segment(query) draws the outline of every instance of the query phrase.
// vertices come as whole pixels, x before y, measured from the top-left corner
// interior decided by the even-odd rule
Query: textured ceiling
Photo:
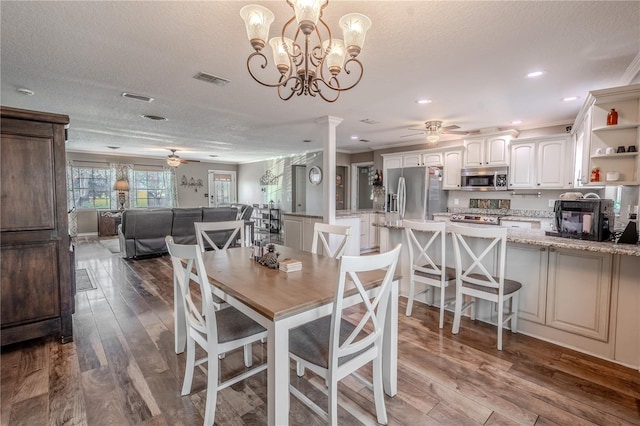
[[[296,97],[286,102],[279,99],[274,90],[253,82],[246,69],[246,57],[252,52],[238,10],[250,2],[232,1],[169,2],[165,1],[108,2],[98,1],[65,2],[1,1],[1,103],[6,106],[68,114],[71,120],[67,150],[164,158],[175,147],[182,158],[238,163],[322,148],[316,119],[329,115],[345,119],[337,129],[338,149],[351,152],[424,142],[424,136],[408,129],[429,120],[441,120],[469,132],[490,128],[533,128],[573,122],[589,90],[625,85],[637,78],[640,56],[640,2],[508,1],[332,1],[325,11],[325,20],[334,29],[341,15],[359,10],[374,21],[360,58],[366,70],[358,87],[343,93],[333,105],[316,98]],[[292,13],[284,1],[259,2],[277,14],[270,34],[274,37]],[[192,78],[199,70],[232,80],[222,88]],[[123,91],[154,97],[152,104],[121,98]],[[535,80],[524,78],[528,72],[542,68],[547,74]],[[155,122],[141,118],[145,113],[167,117],[169,121]],[[34,96],[22,96],[15,91],[22,86],[35,92]],[[418,106],[416,99],[431,98],[432,104]],[[581,96],[577,102],[561,102],[566,96]],[[510,124],[515,119],[524,120],[520,127]],[[363,119],[376,120],[378,124],[362,124]],[[351,140],[352,134],[371,142]],[[106,146],[120,147],[116,152]]]

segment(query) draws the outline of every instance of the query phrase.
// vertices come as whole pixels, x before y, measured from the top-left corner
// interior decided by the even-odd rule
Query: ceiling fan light
[[[339,26],[342,28],[344,37],[344,42],[348,52],[352,57],[356,57],[360,52],[363,47],[366,33],[371,26],[372,22],[367,16],[357,13],[353,13],[343,16],[339,21]]]
[[[248,38],[253,48],[259,51],[265,44],[266,39],[267,41],[270,26],[274,19],[274,14],[268,9],[259,5],[247,5],[240,10],[240,14],[245,23]]]
[[[428,130],[427,138],[427,142],[432,144],[438,142],[440,138],[438,131],[430,129],[431,130]]]
[[[167,159],[166,161],[169,166],[174,168],[179,166],[181,163],[180,159],[178,156],[174,155],[170,155]]]
[[[331,39],[329,40],[325,40],[322,45],[324,53],[326,54],[325,61],[330,71],[333,75],[337,75],[341,70],[344,63],[345,55],[345,46],[343,40],[337,39]]]

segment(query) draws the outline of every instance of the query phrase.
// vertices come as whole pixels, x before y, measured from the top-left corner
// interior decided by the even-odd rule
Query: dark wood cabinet
[[[65,137],[65,127],[69,121],[68,116],[1,107],[0,180],[0,239],[1,341],[2,345],[53,334],[58,335],[63,343],[72,340],[72,318],[74,291],[73,278],[74,270],[68,226],[66,194]]]

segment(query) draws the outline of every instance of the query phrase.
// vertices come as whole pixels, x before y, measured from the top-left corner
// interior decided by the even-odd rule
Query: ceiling
[[[337,129],[337,146],[340,151],[353,152],[424,143],[425,136],[409,129],[434,119],[470,132],[494,128],[532,128],[572,123],[590,90],[626,85],[637,80],[640,63],[640,2],[534,1],[332,1],[324,12],[325,21],[337,32],[337,20],[347,12],[362,12],[374,21],[359,59],[365,64],[363,80],[333,103],[305,96],[280,101],[274,89],[257,84],[247,72],[247,56],[253,52],[238,10],[246,4],[259,3],[269,8],[277,15],[269,37],[276,36],[292,12],[283,0],[260,2],[226,1],[37,2],[1,1],[1,104],[7,106],[66,114],[71,118],[67,151],[163,158],[175,147],[182,158],[213,162],[244,163],[323,148],[317,120],[328,115],[344,119]],[[231,80],[225,87],[193,79],[201,71]],[[151,103],[122,98],[123,91],[155,98]],[[545,70],[545,75],[535,79],[525,78],[533,70]],[[166,116],[167,121],[150,121],[141,115]],[[31,97],[16,92],[19,87],[35,92]],[[562,102],[568,96],[580,96],[576,102]],[[423,106],[415,101],[426,98],[433,101]],[[461,137],[443,134],[443,140]],[[523,120],[521,125],[510,124],[517,119]]]

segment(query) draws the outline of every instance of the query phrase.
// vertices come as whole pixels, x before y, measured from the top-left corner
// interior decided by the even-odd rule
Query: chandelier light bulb
[[[344,38],[344,42],[350,55],[355,58],[360,52],[363,47],[366,33],[371,26],[371,21],[367,16],[357,13],[352,13],[344,16],[340,19],[339,24],[343,31]]]
[[[327,58],[325,60],[329,70],[333,75],[337,75],[341,70],[344,62],[345,56],[345,46],[343,40],[338,39],[334,39],[330,40],[325,40],[322,46]]]
[[[259,5],[249,5],[244,7],[240,10],[240,14],[246,25],[247,36],[253,48],[257,51],[259,51],[263,48],[268,37],[270,26],[276,16],[268,9]]]
[[[269,42],[273,52],[274,62],[279,71],[283,74],[287,73],[290,67],[290,53],[293,52],[293,41],[285,37],[284,40],[280,37],[273,37]]]
[[[312,33],[319,19],[322,7],[328,3],[327,0],[322,1],[320,0],[295,0],[292,2],[297,22],[302,32],[307,35]]]

